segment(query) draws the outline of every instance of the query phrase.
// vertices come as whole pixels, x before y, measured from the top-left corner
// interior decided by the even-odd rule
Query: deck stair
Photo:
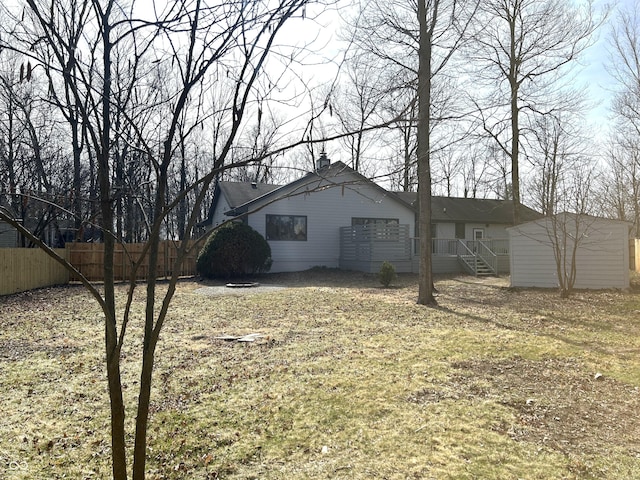
[[[458,249],[458,259],[464,269],[473,275],[478,276],[488,276],[497,275],[497,259],[496,255],[484,242],[476,241],[471,245],[461,240]]]
[[[491,276],[496,274],[489,265],[476,255],[459,255],[458,257],[461,263],[465,270],[473,275],[478,276]]]

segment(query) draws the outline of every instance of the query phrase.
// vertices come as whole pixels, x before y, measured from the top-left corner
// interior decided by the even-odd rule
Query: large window
[[[307,216],[285,215],[266,215],[266,240],[273,240],[298,241],[307,241]]]

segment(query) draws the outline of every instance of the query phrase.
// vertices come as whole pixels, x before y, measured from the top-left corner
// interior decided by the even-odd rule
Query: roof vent
[[[329,166],[331,162],[330,163],[330,159],[327,156],[325,151],[322,151],[318,160],[317,161],[317,170],[319,170]]]
[[[251,182],[251,185],[252,189],[257,189],[257,182]]]

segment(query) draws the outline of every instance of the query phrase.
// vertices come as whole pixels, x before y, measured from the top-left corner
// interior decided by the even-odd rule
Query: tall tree
[[[74,112],[78,112],[86,136],[89,159],[95,159],[99,208],[99,223],[104,239],[104,283],[100,291],[56,253],[32,236],[39,246],[78,276],[100,305],[104,316],[105,356],[111,419],[112,478],[119,480],[128,478],[126,411],[121,378],[121,353],[125,340],[136,283],[135,273],[141,262],[134,263],[126,301],[119,309],[116,304],[114,276],[114,247],[117,235],[116,202],[123,184],[114,174],[125,172],[123,161],[131,155],[148,165],[149,179],[144,187],[152,195],[148,217],[148,234],[144,252],[148,257],[150,271],[157,271],[160,241],[166,228],[165,222],[187,194],[198,191],[184,225],[183,235],[188,239],[200,214],[200,208],[210,184],[220,171],[257,160],[250,156],[234,158],[231,154],[252,109],[253,99],[263,94],[259,80],[282,27],[296,15],[303,16],[307,0],[206,3],[197,0],[157,5],[158,10],[142,9],[114,0],[27,0],[23,10],[5,15],[13,20],[0,26],[0,49],[14,50],[46,70],[60,102],[69,91]],[[142,363],[136,410],[132,468],[134,480],[145,478],[150,398],[156,349],[177,283],[179,268],[191,246],[188,242],[181,242],[170,281],[162,294],[156,291],[156,280],[152,275],[146,286],[146,304],[141,356]],[[178,152],[184,138],[201,128],[207,119],[217,116],[226,127],[216,131],[216,155],[208,168],[184,188],[172,195],[168,188],[170,177],[181,157]],[[211,107],[214,115],[192,105],[201,105],[210,86],[224,92]],[[27,236],[30,232],[1,211],[0,218],[11,223]],[[163,69],[163,80],[153,85],[153,69]],[[294,52],[283,47],[281,58],[293,58]],[[78,20],[75,29],[64,28],[67,23]],[[214,78],[210,74],[215,69],[225,73]],[[78,42],[70,41],[69,34],[77,36]],[[78,16],[68,13],[82,11],[86,14]]]
[[[591,1],[579,5],[565,0],[489,0],[481,2],[482,20],[485,26],[477,37],[477,42],[470,58],[477,67],[477,79],[484,82],[490,93],[478,101],[482,128],[511,160],[511,196],[513,203],[513,220],[515,224],[519,223],[521,202],[520,171],[524,135],[522,117],[536,113],[553,111],[556,107],[556,95],[570,76],[570,68],[594,39],[593,34],[603,21],[606,15],[596,19]]]
[[[417,7],[419,42],[418,55],[419,59],[418,76],[418,131],[417,135],[419,236],[420,246],[420,262],[418,304],[435,305],[432,271],[431,254],[432,233],[431,228],[431,180],[432,88],[434,79],[443,72],[452,56],[460,47],[465,39],[466,32],[475,13],[477,5],[470,5],[474,2],[459,2],[455,0],[418,0]],[[464,10],[464,5],[470,10]]]
[[[386,100],[381,101],[382,111],[391,112],[396,126],[400,129],[404,154],[401,162],[394,166],[394,174],[402,167],[401,181],[391,179],[405,190],[413,188],[412,180],[414,168],[417,172],[420,250],[420,288],[418,304],[435,304],[431,268],[431,230],[430,226],[431,174],[430,156],[436,144],[435,125],[447,123],[442,121],[452,116],[450,101],[455,95],[451,87],[453,76],[447,70],[453,55],[467,39],[467,33],[480,1],[438,0],[397,0],[391,1],[371,0],[359,10],[356,17],[351,22],[350,41],[356,51],[365,54],[370,66],[385,71],[384,78]]]
[[[617,90],[612,107],[613,112],[620,118],[627,128],[631,128],[636,135],[640,135],[640,6],[635,1],[628,7],[623,7],[617,12],[609,38],[610,50],[609,70],[618,83]]]

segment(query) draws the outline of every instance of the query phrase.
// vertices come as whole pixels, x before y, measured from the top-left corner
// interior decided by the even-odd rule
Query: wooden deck
[[[417,239],[409,238],[409,225],[394,225],[388,226],[370,225],[365,226],[341,227],[340,232],[340,268],[377,274],[384,260],[392,263],[398,273],[419,273],[419,251]],[[509,244],[507,239],[468,240],[464,239],[432,239],[432,273],[469,273],[473,275],[497,275],[509,273]]]

